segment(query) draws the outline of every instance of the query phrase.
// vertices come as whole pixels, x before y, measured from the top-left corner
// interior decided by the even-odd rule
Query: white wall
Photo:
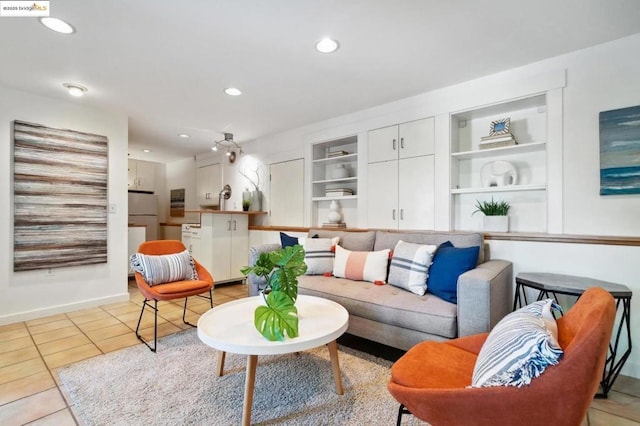
[[[119,301],[128,300],[127,279],[127,157],[128,120],[126,115],[98,110],[83,105],[82,100],[64,101],[38,96],[0,86],[0,215],[0,320],[0,325]],[[55,276],[47,276],[44,270],[13,272],[13,174],[12,160],[13,156],[12,125],[16,119],[58,128],[64,128],[108,136],[109,187],[108,202],[116,205],[116,213],[108,215],[108,263],[55,269]]]

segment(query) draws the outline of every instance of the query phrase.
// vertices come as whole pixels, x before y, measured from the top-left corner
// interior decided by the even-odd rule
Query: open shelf
[[[514,192],[519,191],[535,191],[546,190],[546,185],[540,185],[533,184],[529,185],[513,185],[497,187],[469,188],[451,189],[451,194],[463,194],[486,193]]]
[[[516,145],[480,150],[476,150],[453,153],[451,155],[454,159],[463,160],[475,158],[485,158],[503,155],[507,155],[527,153],[539,151],[543,151],[546,146],[546,142],[535,142],[531,143],[521,144]]]

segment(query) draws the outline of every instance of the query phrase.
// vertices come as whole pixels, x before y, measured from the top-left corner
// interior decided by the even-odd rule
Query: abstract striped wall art
[[[14,271],[46,269],[107,262],[108,139],[104,136],[63,129],[57,129],[16,120],[13,127],[14,133]]]
[[[640,194],[640,106],[601,112],[599,116],[600,128],[600,195],[613,195]]]

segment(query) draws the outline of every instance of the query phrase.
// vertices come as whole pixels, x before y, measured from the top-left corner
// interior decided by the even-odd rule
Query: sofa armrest
[[[254,266],[261,253],[265,252],[269,252],[281,248],[281,244],[262,244],[264,245],[252,246],[249,251],[249,257],[248,261],[250,266]],[[264,278],[256,276],[256,275],[252,273],[247,276],[248,292],[248,296],[254,296],[258,295],[261,290],[265,288],[266,281]]]
[[[512,279],[512,263],[505,260],[490,260],[479,265],[474,269],[459,276],[457,285],[458,311],[458,337],[466,336],[490,331],[496,323],[510,311]]]

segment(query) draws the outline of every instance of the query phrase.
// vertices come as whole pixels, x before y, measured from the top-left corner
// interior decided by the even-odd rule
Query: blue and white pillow
[[[427,291],[427,281],[429,268],[432,263],[433,256],[437,249],[437,245],[424,245],[405,242],[400,239],[394,248],[389,270],[388,283],[397,287],[404,289],[421,296]]]
[[[562,310],[552,299],[535,302],[505,316],[492,330],[480,351],[474,369],[471,387],[513,386],[518,387],[531,384],[532,379],[540,376],[548,366],[557,364],[564,353],[558,343],[557,334],[557,328],[551,310]]]
[[[180,253],[164,255],[147,255],[140,253],[133,254],[130,258],[130,263],[133,270],[141,274],[147,284],[151,286],[164,283],[186,280],[198,280],[198,275],[195,267],[195,263],[189,252],[186,250]]]

